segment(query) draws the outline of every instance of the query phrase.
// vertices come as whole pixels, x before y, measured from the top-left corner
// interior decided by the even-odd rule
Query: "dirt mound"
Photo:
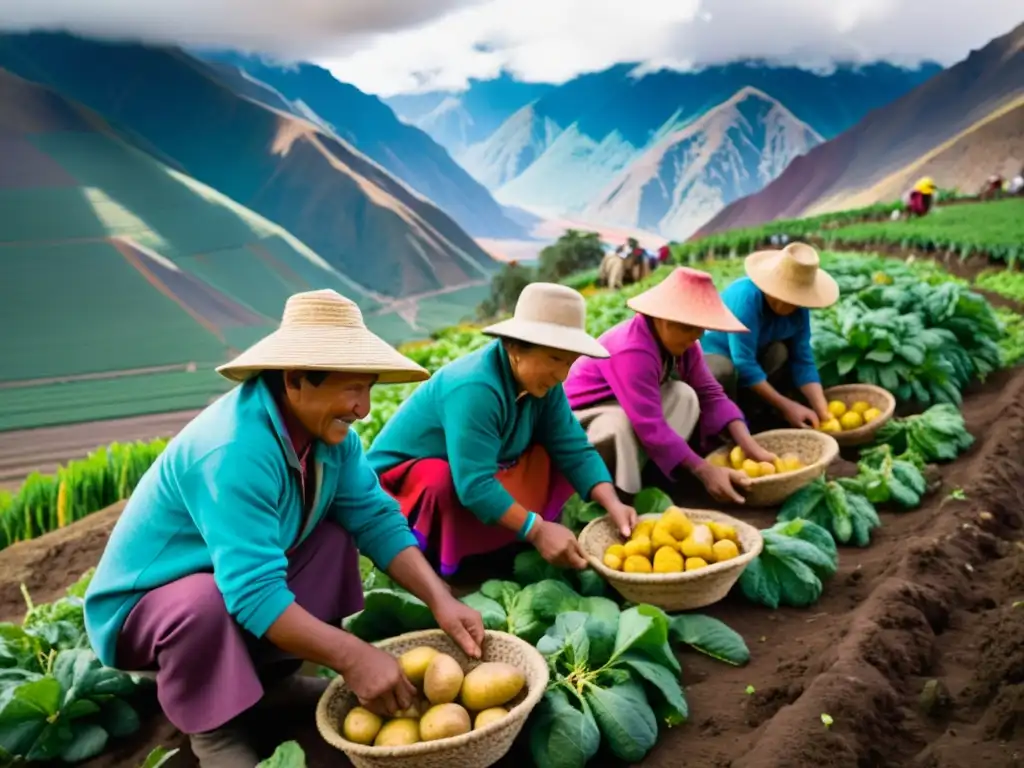
[[[919,510],[903,513],[882,511],[883,526],[867,549],[840,548],[840,568],[819,603],[807,610],[787,609],[768,611],[733,596],[704,611],[728,623],[746,638],[753,659],[745,668],[731,668],[698,653],[682,653],[683,680],[692,713],[689,722],[665,733],[643,765],[712,768],[998,768],[1024,765],[1024,606],[1015,606],[1024,596],[1024,467],[1018,455],[1024,436],[1024,370],[999,373],[968,396],[962,411],[977,442],[966,457],[941,469],[942,485]],[[98,556],[117,511],[111,509],[63,531],[0,553],[0,610],[6,618],[19,618],[23,610],[17,586],[23,579],[38,600],[51,597]],[[88,765],[92,768],[139,765],[153,745],[184,746],[186,741],[158,715],[147,721],[144,731]],[[311,768],[348,764],[321,740],[311,725],[288,729],[272,722],[266,732],[272,743],[296,737],[305,747]],[[500,766],[530,765],[529,752],[521,742]],[[762,528],[773,522],[773,512],[751,510],[743,515]],[[194,766],[186,748],[173,765]]]

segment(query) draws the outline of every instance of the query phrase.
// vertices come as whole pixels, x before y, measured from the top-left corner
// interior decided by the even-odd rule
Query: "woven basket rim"
[[[342,677],[335,677],[317,703],[316,722],[322,737],[334,746],[347,754],[373,758],[408,757],[438,753],[484,740],[508,726],[510,719],[525,720],[543,697],[551,678],[546,659],[534,646],[512,634],[493,630],[485,630],[485,642],[497,642],[523,648],[530,668],[523,670],[528,688],[526,697],[509,711],[507,716],[491,723],[479,730],[473,730],[461,735],[438,740],[394,747],[378,747],[352,742],[344,737],[338,726],[328,719],[328,707],[336,696],[349,694],[338,692],[342,688],[348,689]],[[431,629],[407,633],[373,643],[375,647],[385,650],[395,644],[432,638],[444,637],[453,642],[442,629]],[[530,685],[531,676],[543,675],[543,683]]]
[[[824,390],[826,400],[831,399],[828,394],[847,394],[862,391],[867,391],[875,394],[886,401],[886,406],[878,418],[855,429],[832,434],[839,444],[849,441],[869,437],[879,430],[883,425],[891,419],[895,412],[896,404],[895,396],[887,390],[879,386],[869,384],[857,383],[851,384],[838,385]]]
[[[685,585],[694,583],[708,577],[728,572],[745,566],[759,555],[763,547],[763,539],[760,532],[755,526],[716,510],[678,507],[688,517],[707,518],[718,523],[732,525],[737,531],[744,530],[755,543],[753,547],[744,551],[737,557],[724,562],[711,564],[698,570],[664,574],[640,574],[626,573],[608,568],[599,557],[594,555],[587,545],[591,535],[599,526],[613,525],[606,515],[594,520],[585,527],[578,537],[579,542],[590,565],[607,580],[640,585]],[[661,513],[650,513],[639,516],[639,520],[656,520],[661,517]]]
[[[779,428],[758,433],[751,436],[756,442],[759,438],[790,434],[796,434],[809,437],[822,443],[822,452],[817,460],[795,471],[755,478],[750,478],[750,487],[763,487],[790,482],[796,477],[801,477],[812,474],[829,466],[839,454],[839,444],[833,435],[811,429]],[[708,454],[706,458],[716,454],[728,454],[730,446],[723,446]]]

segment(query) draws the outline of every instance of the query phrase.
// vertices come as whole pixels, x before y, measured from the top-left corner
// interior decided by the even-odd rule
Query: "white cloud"
[[[433,19],[455,7],[464,7],[481,0],[295,0],[0,0],[0,31],[67,31],[89,36],[191,46],[227,47],[297,58],[343,54],[356,47],[365,36],[409,28]]]
[[[449,14],[417,29],[375,36],[349,55],[323,61],[339,78],[381,95],[422,90],[463,89],[469,78],[489,79],[505,69],[525,80],[559,82],[624,61],[641,61],[648,67],[685,67],[722,63],[742,58],[763,58],[821,68],[837,61],[867,62],[881,59],[912,65],[928,58],[949,65],[1024,21],[1021,0],[490,0]]]

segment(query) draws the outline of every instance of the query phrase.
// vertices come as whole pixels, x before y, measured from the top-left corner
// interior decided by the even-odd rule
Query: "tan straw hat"
[[[482,330],[484,334],[517,340],[596,358],[606,358],[611,355],[599,342],[586,333],[586,305],[583,296],[572,288],[558,284],[538,282],[527,285],[523,290],[517,302],[513,318],[498,323]]]
[[[398,352],[366,327],[360,310],[356,303],[331,289],[296,293],[287,300],[280,328],[256,343],[230,362],[217,368],[218,373],[233,381],[243,381],[265,370],[312,370],[354,373],[377,374],[379,383],[401,383],[423,381],[429,378],[428,372]]]
[[[723,302],[709,274],[689,268],[678,267],[660,283],[627,301],[627,306],[645,316],[667,320],[707,330],[730,332],[746,332],[750,331],[733,314]]]
[[[809,245],[794,241],[781,250],[760,251],[750,254],[745,261],[746,273],[754,284],[766,294],[781,301],[800,307],[812,309],[830,306],[838,300],[840,291],[837,283],[829,274],[820,268],[820,259],[816,250]]]

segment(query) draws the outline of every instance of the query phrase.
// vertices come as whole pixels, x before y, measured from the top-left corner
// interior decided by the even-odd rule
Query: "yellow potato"
[[[360,744],[369,745],[374,741],[382,727],[382,719],[377,715],[362,707],[358,706],[350,710],[344,718],[342,730],[344,737],[350,741]]]
[[[452,657],[446,654],[438,653],[429,664],[424,677],[423,686],[424,692],[431,705],[438,705],[453,702],[459,694],[464,680],[464,673],[458,662]]]
[[[480,711],[504,705],[517,696],[525,685],[525,676],[519,668],[504,662],[484,662],[472,670],[466,675],[462,686],[461,697],[462,704],[471,711]]]
[[[389,747],[409,745],[420,741],[420,722],[412,718],[397,718],[384,723],[374,741],[374,746],[384,746]]]
[[[868,408],[863,414],[863,416],[865,423],[869,423],[879,418],[882,414],[881,410],[876,408]]]
[[[847,412],[847,405],[841,401],[834,400],[828,403],[827,408],[830,414],[837,418],[840,417]]]
[[[692,571],[707,567],[708,563],[703,559],[699,557],[690,557],[685,562],[685,571]]]
[[[832,418],[820,424],[820,431],[828,433],[838,433],[842,431],[841,425],[837,418]]]
[[[844,430],[849,430],[856,429],[863,426],[864,421],[862,416],[858,413],[851,411],[840,417],[840,424]]]
[[[774,464],[769,462],[759,462],[758,464],[760,468],[760,475],[762,477],[776,474],[777,470]]]
[[[670,531],[669,524],[663,520],[659,520],[655,525],[652,531],[651,538],[651,545],[652,551],[656,552],[663,547],[669,547],[676,548],[678,543]]]
[[[683,557],[675,546],[664,546],[656,551],[653,563],[653,573],[676,573],[682,571],[684,562]]]
[[[642,520],[637,525],[631,534],[630,539],[635,540],[644,537],[649,538],[655,523],[653,520]]]
[[[732,467],[737,470],[741,468],[746,458],[745,454],[741,447],[737,445],[732,448],[729,455],[729,461]]]
[[[613,570],[621,570],[623,566],[623,562],[624,558],[620,557],[607,551],[603,558],[603,562],[605,566]]]
[[[425,646],[420,646],[403,653],[399,658],[399,663],[405,676],[418,688],[422,685],[426,671],[430,663],[439,652],[436,648]]]
[[[799,455],[790,452],[783,455],[781,459],[785,467],[785,471],[793,471],[801,469],[805,466]]]
[[[464,707],[455,703],[443,703],[432,707],[423,715],[419,723],[420,739],[425,742],[448,738],[464,734],[471,730],[471,722],[469,714]]]
[[[625,547],[621,544],[611,544],[607,549],[605,554],[610,554],[623,559],[626,557]]]
[[[738,538],[737,532],[733,526],[726,524],[714,522],[705,523],[712,532],[715,541],[726,540],[737,542]]]
[[[761,476],[762,468],[760,464],[750,459],[745,459],[742,463],[741,470],[751,478],[757,478]]]
[[[684,539],[689,535],[693,528],[693,524],[680,508],[673,506],[667,509],[662,515],[661,520],[667,527],[673,538],[678,542]]]
[[[652,568],[651,562],[645,557],[638,554],[627,557],[623,566],[623,571],[627,573],[652,573]]]
[[[728,459],[726,455],[720,452],[714,453],[707,458],[708,463],[715,467],[728,467]]]
[[[627,558],[638,555],[646,558],[650,558],[652,549],[650,539],[646,536],[641,536],[631,540],[624,545]]]
[[[494,722],[502,719],[508,715],[508,710],[502,707],[492,707],[478,713],[474,722],[474,730],[479,730]]]
[[[707,525],[702,524],[695,526],[690,536],[680,544],[680,550],[683,555],[688,558],[694,557],[701,558],[709,562],[714,562],[713,548],[714,540],[713,534]]]
[[[713,550],[715,554],[715,558],[716,562],[721,562],[729,560],[739,556],[739,550],[737,546],[733,541],[725,540],[719,540],[713,546]]]
[[[864,401],[855,401],[850,407],[850,411],[858,413],[862,415],[871,408],[870,404]]]

